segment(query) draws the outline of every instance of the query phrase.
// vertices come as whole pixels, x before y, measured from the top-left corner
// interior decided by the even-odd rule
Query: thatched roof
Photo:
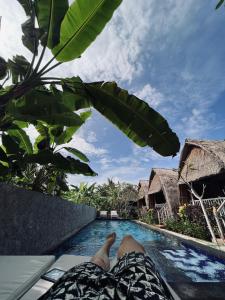
[[[225,141],[207,140],[196,140],[186,139],[185,144],[181,153],[180,161],[179,166],[179,173],[186,181],[191,182],[207,177],[219,174],[220,173],[225,172]],[[179,183],[183,183],[183,180],[180,176]]]
[[[174,169],[153,168],[151,173],[150,176],[150,180],[151,182],[149,188],[149,194],[152,195],[161,191],[163,192],[165,199],[169,206],[172,212],[174,211],[179,204],[179,198],[178,177],[178,170]],[[151,197],[150,200],[151,202]]]
[[[138,186],[138,199],[140,199],[144,198],[144,196],[148,193],[149,185],[149,180],[140,180]]]

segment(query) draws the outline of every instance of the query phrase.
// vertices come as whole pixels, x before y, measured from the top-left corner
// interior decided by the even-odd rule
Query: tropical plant
[[[70,166],[71,161],[69,157],[63,158],[59,153],[55,154],[45,149],[32,154],[31,147],[23,130],[24,122],[38,126],[40,121],[62,132],[63,137],[68,134],[71,138],[78,127],[84,123],[82,115],[75,112],[80,109],[95,108],[126,134],[129,138],[142,147],[149,146],[159,153],[164,156],[174,155],[178,152],[180,144],[176,134],[170,129],[166,120],[146,103],[117,86],[116,82],[99,82],[85,83],[79,77],[65,78],[45,75],[64,62],[79,58],[86,49],[95,39],[110,19],[122,0],[76,0],[69,6],[68,0],[17,0],[23,7],[28,19],[22,25],[22,42],[33,54],[31,62],[21,55],[16,55],[7,61],[0,57],[0,77],[3,81],[0,88],[0,129],[3,133],[3,147],[7,143],[9,147],[2,148],[0,171],[3,175],[10,170],[11,161],[5,159],[15,157],[15,146],[18,150],[18,157],[23,157],[23,162],[34,162],[40,164],[56,163],[65,169],[78,169],[78,173],[82,173],[86,175],[95,175],[86,164],[79,164]],[[50,49],[53,55],[51,59],[43,66],[42,64],[46,48]],[[79,151],[66,149],[79,157],[85,157]],[[6,82],[11,78],[12,84],[5,87]],[[7,152],[13,143],[13,152]],[[38,54],[39,46],[42,46],[42,51]],[[59,61],[52,65],[55,60]]]
[[[72,185],[70,191],[63,193],[63,197],[68,200],[78,204],[86,204],[95,207],[98,211],[103,210],[109,211],[114,210],[118,211],[119,215],[128,218],[135,215],[134,208],[132,204],[136,200],[137,196],[137,188],[130,184],[126,183],[114,182],[110,179],[108,179],[108,182],[100,185],[93,184],[89,186],[87,183],[82,183],[78,186]]]
[[[142,219],[140,220],[148,224],[155,224],[156,222],[155,213],[154,215],[154,210],[152,209],[148,209],[144,215],[142,215],[140,219]]]
[[[210,241],[210,235],[206,229],[205,227],[200,224],[191,222],[187,219],[168,219],[166,222],[166,229],[174,231],[179,233],[197,238],[206,240]]]
[[[63,195],[64,198],[77,204],[84,204],[92,206],[96,208],[98,208],[97,202],[96,191],[95,183],[89,186],[88,185],[87,183],[80,183],[80,185],[78,186],[71,185],[72,189],[70,189],[67,193],[66,191]]]
[[[36,164],[27,164],[25,168],[19,174],[12,176],[9,175],[0,179],[2,180],[17,186],[25,188],[29,190],[37,191],[45,193],[50,195],[55,196],[55,195],[60,196],[62,192],[68,191],[69,189],[68,185],[66,180],[67,176],[64,172],[57,169],[53,166],[49,165],[44,166],[40,166]]]
[[[206,221],[201,208],[200,206],[187,205],[183,205],[179,207],[178,215],[177,218],[168,220],[166,224],[167,229],[171,230],[188,235],[198,238],[202,239],[211,240],[212,238],[208,229]],[[212,212],[212,208],[206,206],[206,210],[209,217],[210,222],[215,233],[218,235],[218,231],[216,223]]]

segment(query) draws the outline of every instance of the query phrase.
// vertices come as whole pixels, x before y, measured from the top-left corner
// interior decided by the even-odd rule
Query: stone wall
[[[41,193],[29,191],[9,185],[0,183],[0,255],[33,255],[42,254],[56,247],[66,239],[96,218],[96,209],[85,205],[77,205],[63,199],[46,195]]]

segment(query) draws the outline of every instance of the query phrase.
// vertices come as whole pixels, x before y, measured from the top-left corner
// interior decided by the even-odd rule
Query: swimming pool
[[[87,226],[78,233],[61,245],[54,253],[55,255],[59,256],[63,254],[90,256],[94,255],[104,242],[105,238],[109,233],[116,232],[117,236],[116,241],[111,250],[110,256],[114,257],[121,241],[124,235],[131,234],[140,242],[144,245],[147,252],[151,257],[160,273],[170,282],[221,282],[221,281],[225,282],[225,261],[207,254],[207,253],[198,249],[183,243],[174,237],[169,237],[156,231],[144,227],[131,221],[115,220],[96,220]]]

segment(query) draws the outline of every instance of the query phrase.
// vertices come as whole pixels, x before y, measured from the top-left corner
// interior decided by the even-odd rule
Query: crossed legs
[[[91,261],[92,262],[101,267],[106,271],[108,271],[110,267],[109,253],[111,247],[115,241],[116,237],[116,233],[112,233],[106,237],[106,240],[104,244],[92,258]],[[122,257],[125,253],[134,252],[145,253],[145,250],[143,246],[134,239],[131,235],[126,235],[121,242],[120,246],[117,253],[117,258],[118,258]]]

